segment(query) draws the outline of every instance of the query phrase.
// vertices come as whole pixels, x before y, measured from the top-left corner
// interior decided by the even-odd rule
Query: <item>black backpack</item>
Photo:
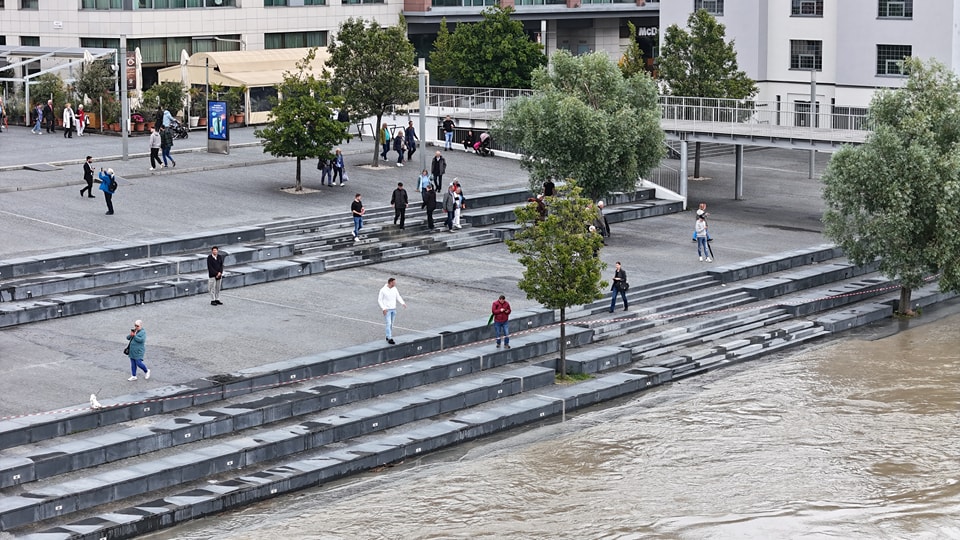
[[[115,178],[111,178],[111,179],[109,183],[108,188],[110,192],[114,192],[118,189],[118,184]]]

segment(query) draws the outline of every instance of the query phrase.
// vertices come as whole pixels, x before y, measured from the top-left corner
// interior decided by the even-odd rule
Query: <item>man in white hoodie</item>
[[[396,316],[396,307],[398,302],[405,308],[407,307],[396,287],[396,278],[390,277],[384,287],[379,290],[378,302],[385,319],[386,333],[386,341],[390,344],[396,344],[392,337],[392,328],[394,320]]]

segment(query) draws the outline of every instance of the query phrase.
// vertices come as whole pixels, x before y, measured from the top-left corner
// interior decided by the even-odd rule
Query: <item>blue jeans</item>
[[[353,233],[355,237],[359,237],[359,232],[363,224],[363,220],[362,216],[353,216],[354,224],[354,229]]]
[[[162,155],[164,166],[167,166],[167,160],[169,159],[170,161],[175,163],[171,155],[171,151],[172,147],[168,146],[162,146]]]
[[[709,256],[709,254],[707,242],[707,238],[705,237],[697,237],[698,255],[703,256]]]
[[[389,159],[388,158],[388,153],[390,149],[390,142],[388,141],[383,143],[382,144],[382,148],[381,157],[385,160]]]
[[[628,309],[628,303],[626,295],[626,291],[621,290],[619,287],[614,286],[612,290],[610,310],[608,311],[613,312],[615,309],[617,296],[619,292],[622,299],[624,307],[624,311]]]
[[[34,132],[38,132],[36,133],[42,132],[41,120],[37,118],[35,125],[32,129],[31,131]]]
[[[494,328],[496,336],[496,342],[499,347],[501,340],[501,335],[504,339],[504,344],[509,345],[509,334],[508,327],[509,321],[499,322],[494,321]]]
[[[322,167],[321,181],[321,185],[323,184],[325,179],[328,186],[332,186],[333,179],[332,168],[331,166]]]
[[[130,361],[132,376],[136,376],[138,367],[143,370],[145,374],[148,370],[144,363],[142,359],[136,359],[131,357]]]
[[[396,309],[388,309],[384,316],[385,320],[386,332],[386,339],[392,339],[392,328],[396,315]]]
[[[452,131],[450,132],[444,132],[445,144],[445,149],[451,149],[452,145],[453,133]]]

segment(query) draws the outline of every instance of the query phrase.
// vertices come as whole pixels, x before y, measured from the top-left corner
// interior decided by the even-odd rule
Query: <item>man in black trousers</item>
[[[424,197],[424,201],[426,210],[427,226],[430,231],[435,229],[433,217],[433,213],[437,206],[437,201],[436,192],[434,189],[432,184],[428,184]]]
[[[399,228],[404,230],[405,218],[405,212],[408,205],[408,197],[406,192],[403,187],[403,183],[399,182],[397,187],[393,192],[391,199],[391,204],[395,210],[394,222],[395,226],[399,222]]]

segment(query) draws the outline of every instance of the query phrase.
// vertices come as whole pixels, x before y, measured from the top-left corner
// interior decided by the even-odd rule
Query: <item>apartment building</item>
[[[396,25],[403,5],[391,0],[0,0],[0,45],[16,45],[73,48],[77,47],[120,48],[120,34],[126,34],[128,50],[140,47],[144,84],[148,88],[157,80],[157,69],[179,64],[182,49],[188,53],[239,50],[254,50],[325,46],[344,20],[351,17],[377,20],[383,25]]]
[[[694,9],[705,9],[726,26],[728,39],[734,39],[740,67],[759,84],[758,100],[810,104],[811,71],[815,70],[818,108],[829,106],[861,109],[868,105],[877,88],[898,88],[904,83],[903,62],[904,57],[935,58],[957,71],[960,62],[960,0],[927,0],[923,2],[908,0],[679,0],[660,4],[661,33],[673,23],[683,27]]]

